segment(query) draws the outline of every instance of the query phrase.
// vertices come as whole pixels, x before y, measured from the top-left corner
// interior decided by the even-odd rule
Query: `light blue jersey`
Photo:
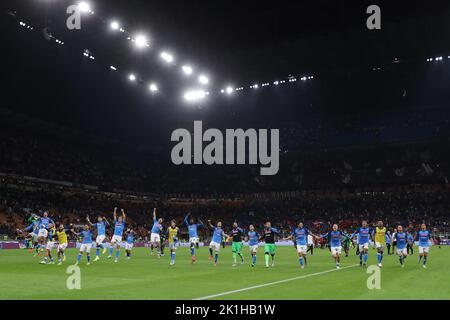
[[[296,244],[304,246],[307,245],[307,240],[309,233],[309,232],[307,229],[303,228],[296,228],[293,233],[293,234],[296,238]]]
[[[50,223],[54,225],[55,225],[54,221],[51,218],[47,217],[41,217],[39,220],[39,229],[44,228],[48,228],[48,227]]]
[[[121,221],[123,222],[116,221],[115,223],[114,234],[116,236],[122,236],[125,226],[125,222]]]
[[[83,230],[82,232],[81,230],[82,239],[82,243],[85,244],[92,244],[92,232],[89,230]]]
[[[397,248],[398,250],[402,250],[406,248],[407,244],[407,237],[406,233],[402,232],[402,233],[397,232],[395,236],[395,238],[397,241]]]
[[[418,239],[420,248],[421,247],[429,247],[430,245],[430,234],[428,230],[420,230],[417,234]]]
[[[127,235],[126,241],[129,245],[130,244],[134,243],[134,233],[129,232]]]
[[[364,227],[366,228],[360,227],[359,227],[355,233],[350,237],[353,238],[353,235],[357,234],[358,236],[358,244],[361,245],[368,244],[370,239],[370,234],[371,232],[369,227]]]
[[[259,235],[256,231],[250,231],[247,233],[248,237],[248,244],[249,246],[253,246],[258,245],[260,236]]]
[[[184,220],[184,222],[186,225],[188,229],[189,234],[189,238],[198,238],[198,228],[205,226],[201,223],[197,224],[190,224],[188,220],[188,216],[186,216]]]
[[[214,227],[213,232],[212,241],[216,243],[221,243],[223,234],[223,230],[222,228]]]
[[[162,226],[158,221],[156,218],[152,221],[154,222],[151,230],[151,233],[158,234],[159,234],[162,228]]]
[[[322,238],[329,237],[330,247],[340,247],[342,244],[342,240],[343,234],[342,232],[338,230],[339,231],[331,231],[320,238]]]
[[[97,222],[95,225],[97,229],[97,232],[98,236],[104,236],[106,233],[106,225],[105,221],[100,221],[102,222]]]

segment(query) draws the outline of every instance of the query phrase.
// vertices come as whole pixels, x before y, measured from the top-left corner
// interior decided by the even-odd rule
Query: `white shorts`
[[[80,251],[81,252],[83,252],[90,253],[92,245],[93,244],[81,244]]]
[[[132,250],[133,248],[133,243],[130,243],[126,242],[125,245],[125,250]]]
[[[48,231],[45,229],[40,229],[38,233],[38,237],[42,237],[46,238],[48,235]]]
[[[53,241],[49,241],[48,243],[47,241],[46,250],[52,250],[55,244],[55,242]]]
[[[68,244],[66,243],[62,243],[64,244],[59,244],[57,248],[58,251],[62,251],[66,249]]]
[[[252,245],[248,247],[250,248],[249,249],[251,253],[256,253],[258,248],[258,245]]]
[[[307,245],[298,245],[296,246],[297,248],[297,252],[300,253],[306,254],[307,250]]]
[[[341,254],[342,250],[342,246],[338,246],[340,247],[331,247],[331,251],[332,255]]]
[[[429,253],[429,246],[419,246],[418,248],[419,250],[419,254],[428,253]]]
[[[375,246],[377,249],[382,248],[384,248],[384,244],[383,243],[375,242]]]
[[[119,243],[119,245],[122,241],[122,236],[118,235],[114,235],[111,240],[111,242],[112,244],[117,243]]]
[[[96,237],[96,241],[94,241],[98,244],[102,244],[104,241],[106,237],[105,235],[99,235]]]
[[[176,250],[177,244],[175,243],[169,243],[169,249],[172,250]]]
[[[156,242],[160,242],[160,235],[156,233],[151,233],[151,240],[149,240],[153,243]]]
[[[209,245],[209,247],[213,249],[218,252],[219,250],[220,252],[220,243],[219,243],[212,241],[211,241]]]
[[[369,243],[366,243],[362,244],[357,245],[359,246],[359,250],[360,252],[364,250],[368,250],[369,248]]]
[[[398,249],[396,250],[398,255],[400,256],[401,255],[407,255],[407,248],[402,248],[404,249]]]
[[[195,244],[199,243],[199,238],[197,237],[192,237],[194,238],[189,238],[189,242],[190,244],[194,243]]]

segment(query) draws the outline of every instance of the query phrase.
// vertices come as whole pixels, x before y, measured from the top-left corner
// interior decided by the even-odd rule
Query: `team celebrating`
[[[376,248],[377,264],[381,269],[385,247],[389,252],[395,248],[401,268],[405,266],[405,262],[408,256],[408,251],[413,249],[414,242],[418,241],[419,254],[417,263],[426,269],[431,242],[431,235],[424,223],[417,232],[406,231],[400,224],[391,235],[381,220],[372,229],[365,220],[352,234],[339,230],[339,226],[335,223],[329,232],[317,235],[312,233],[300,222],[288,237],[282,238],[278,229],[272,227],[271,222],[266,222],[260,234],[252,224],[246,230],[234,222],[229,234],[225,233],[222,222],[218,221],[214,226],[208,219],[208,225],[212,232],[212,236],[209,246],[209,260],[213,260],[214,266],[218,264],[220,249],[225,247],[225,242],[231,241],[231,248],[233,260],[232,266],[237,267],[238,259],[241,264],[246,263],[242,250],[244,242],[248,245],[251,258],[251,267],[255,267],[257,260],[257,254],[260,242],[264,242],[265,268],[275,267],[276,236],[283,241],[293,241],[297,252],[299,264],[302,270],[307,264],[307,251],[313,253],[314,243],[313,239],[326,239],[333,259],[338,270],[341,265],[342,249],[348,257],[349,243],[356,244],[356,252],[359,257],[360,266],[367,267],[370,244]],[[34,256],[45,254],[41,264],[55,264],[52,252],[55,248],[59,266],[66,260],[65,250],[68,246],[68,232],[79,238],[79,252],[75,264],[80,264],[83,254],[86,255],[87,265],[90,265],[92,245],[95,245],[95,261],[100,260],[100,250],[104,255],[107,251],[107,228],[113,225],[113,234],[110,240],[108,260],[112,258],[115,249],[114,263],[119,261],[121,248],[125,249],[127,259],[131,259],[134,241],[136,241],[136,234],[132,228],[126,229],[126,214],[122,208],[119,216],[118,208],[114,208],[112,225],[105,216],[99,216],[96,223],[92,223],[88,215],[84,225],[76,228],[71,225],[67,230],[63,224],[56,225],[47,212],[40,216],[33,214],[30,220],[30,225],[21,232],[28,232],[27,239],[31,240],[33,248],[29,252],[34,252]],[[153,223],[150,233],[150,241],[151,255],[156,248],[158,258],[163,257],[166,239],[169,246],[170,254],[170,266],[175,264],[176,251],[180,241],[180,230],[175,220],[171,220],[166,232],[164,232],[164,219],[157,216],[157,209],[153,208]],[[191,215],[187,214],[184,219],[184,223],[187,229],[189,237],[189,245],[192,265],[196,263],[196,251],[199,247],[200,241],[198,229],[207,227],[199,218],[197,223]],[[92,240],[96,232],[95,242]]]

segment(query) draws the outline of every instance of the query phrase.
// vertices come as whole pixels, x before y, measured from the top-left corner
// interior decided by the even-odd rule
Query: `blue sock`
[[[77,258],[77,262],[80,262],[81,260],[82,255],[80,254],[78,254]]]
[[[191,256],[195,256],[195,249],[193,246],[191,249]]]
[[[218,253],[216,253],[214,259],[215,263],[217,263],[218,259]]]
[[[116,249],[116,260],[118,258],[120,253],[120,249]]]
[[[363,254],[364,253],[360,253],[359,258],[360,258],[360,262],[362,262]]]
[[[113,247],[111,246],[110,248],[109,255],[112,256],[113,251]]]
[[[368,258],[368,253],[364,253],[364,262],[366,265]]]
[[[381,261],[380,257],[380,253],[377,253],[377,262],[380,263]]]
[[[300,265],[303,266],[303,258],[301,257],[300,256],[299,261]]]
[[[382,262],[383,258],[383,253],[380,253],[380,264]]]
[[[87,255],[87,260],[89,264],[90,261],[90,255]]]
[[[252,264],[255,264],[256,262],[256,255],[253,255],[252,258]]]
[[[175,254],[173,251],[171,254],[171,261],[174,262],[175,258]]]
[[[96,250],[96,256],[99,256],[100,251],[100,247],[97,247]]]

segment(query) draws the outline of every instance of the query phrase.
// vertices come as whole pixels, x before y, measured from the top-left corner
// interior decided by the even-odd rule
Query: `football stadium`
[[[300,300],[450,300],[450,293],[450,115],[450,2],[444,1],[413,3],[402,1],[286,1],[267,3],[252,1],[16,0],[2,1],[1,38],[2,101],[0,111],[0,300],[209,300],[257,301]]]

